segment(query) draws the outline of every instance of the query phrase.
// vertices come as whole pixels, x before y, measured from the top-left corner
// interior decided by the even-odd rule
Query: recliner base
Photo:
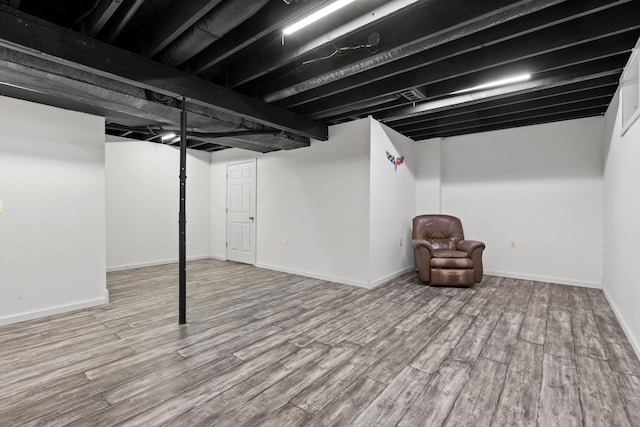
[[[442,269],[432,268],[430,274],[430,279],[429,284],[433,286],[470,286],[474,285],[474,269]]]

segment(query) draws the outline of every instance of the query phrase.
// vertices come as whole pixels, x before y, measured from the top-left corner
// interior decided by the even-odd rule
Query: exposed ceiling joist
[[[512,116],[525,116],[531,114],[542,112],[563,112],[569,110],[589,108],[595,105],[607,105],[611,99],[611,93],[608,88],[604,88],[599,91],[595,91],[591,93],[583,93],[582,96],[563,96],[556,97],[550,100],[544,99],[526,102],[520,104],[517,109],[513,109],[513,104],[495,108],[482,110],[481,115],[477,112],[447,117],[434,118],[428,121],[423,122],[407,131],[408,134],[420,134],[438,128],[453,126],[459,126],[470,123],[476,123],[480,117],[484,120],[491,119],[508,118]]]
[[[343,66],[326,73],[311,66],[307,67],[308,72],[297,76],[297,80],[304,79],[291,86],[277,89],[275,84],[269,85],[263,90],[265,102],[273,102],[296,95],[363,72],[369,73],[376,68],[400,59],[411,57],[439,46],[502,24],[560,3],[565,0],[538,0],[524,3],[508,4],[498,9],[491,10],[488,2],[479,2],[478,5],[485,5],[485,8],[463,8],[464,0],[450,0],[446,2],[429,2],[429,8],[450,8],[461,11],[459,15],[451,16],[452,20],[464,20],[463,23],[450,28],[450,22],[438,18],[438,11],[434,10],[432,15],[423,16],[424,23],[418,30],[424,34],[412,34],[411,40],[395,39],[397,45],[382,52],[370,55],[360,61]],[[298,104],[286,103],[287,107]]]
[[[43,57],[52,62],[91,72],[112,79],[173,97],[184,97],[193,103],[225,113],[245,118],[252,121],[301,136],[324,140],[328,138],[327,126],[309,119],[238,93],[167,66],[155,62],[119,48],[98,41],[31,16],[17,12],[0,4],[0,45],[38,57]]]
[[[122,4],[124,0],[102,0],[94,11],[89,17],[87,23],[87,28],[86,33],[93,37],[95,37],[103,28]]]
[[[639,25],[630,25],[637,18],[621,15],[614,25],[603,25],[586,33],[570,31],[560,37],[561,29],[544,34],[532,34],[522,39],[515,39],[493,49],[489,52],[481,51],[471,53],[428,65],[410,72],[354,89],[346,93],[324,98],[304,106],[305,114],[315,118],[325,118],[333,115],[332,110],[345,104],[395,93],[412,86],[425,87],[424,91],[429,98],[448,95],[454,92],[511,75],[525,73],[540,73],[589,61],[608,55],[629,52],[638,36]],[[619,52],[611,52],[611,46],[628,46]]]
[[[434,113],[461,107],[480,104],[489,101],[497,100],[563,86],[566,86],[603,78],[618,77],[623,68],[612,69],[607,65],[600,72],[592,74],[586,73],[582,75],[576,74],[572,76],[561,74],[508,86],[490,89],[433,101],[426,102],[413,106],[405,106],[385,111],[376,115],[376,118],[384,123],[418,117],[428,113]]]
[[[144,37],[137,42],[139,52],[146,57],[152,57],[157,54],[185,31],[216,6],[220,3],[221,0],[181,0],[183,1],[173,3],[157,20],[152,27],[150,34],[145,34]]]
[[[280,1],[269,2],[260,12],[247,20],[246,25],[240,26],[225,35],[223,43],[217,43],[210,46],[193,58],[185,63],[184,68],[192,73],[199,74],[212,67],[266,36],[285,27],[287,23],[295,21],[332,0],[318,0],[313,2],[288,4]]]
[[[544,30],[556,25],[561,24],[626,3],[632,0],[622,0],[614,2],[610,0],[585,0],[580,2],[566,2],[518,17],[510,21],[503,22],[498,26],[487,26],[483,31],[475,32],[469,37],[456,38],[439,36],[433,38],[429,40],[433,46],[429,48],[428,55],[413,55],[404,57],[358,74],[354,75],[290,96],[278,103],[286,108],[298,106],[322,98],[349,90],[411,71],[442,60],[465,54],[514,39],[536,31]],[[474,27],[481,25],[483,21],[478,21],[460,35],[469,34]],[[440,43],[441,39],[447,43]],[[269,91],[268,85],[265,91]]]
[[[574,79],[589,79],[609,75],[619,76],[623,68],[628,55],[624,52],[614,56],[596,59],[587,63],[575,63],[563,68],[551,70],[534,76],[533,84],[537,89],[537,82],[553,81],[556,86],[564,86],[580,81]],[[343,111],[324,119],[330,122],[340,122],[350,118],[365,117],[371,115],[377,119],[383,119],[387,117],[406,114],[400,117],[409,119],[413,117],[413,112],[419,111],[426,105],[436,105],[441,101],[457,109],[466,104],[458,102],[465,99],[463,95],[455,95],[451,96],[441,96],[423,103],[407,102],[388,102],[355,111]],[[439,93],[451,93],[454,87],[460,87],[456,81],[445,81],[431,87]],[[517,91],[521,86],[517,84],[504,86],[506,96],[511,96],[512,89],[516,90],[515,95],[518,95]],[[491,99],[486,99],[482,96],[488,91],[471,92],[477,96],[478,102],[483,103]],[[475,83],[472,77],[462,77],[468,86]],[[528,90],[523,93],[530,93]]]
[[[229,87],[236,87],[255,79],[289,63],[313,50],[326,45],[330,45],[335,40],[345,36],[357,30],[368,28],[371,24],[399,13],[402,10],[406,10],[415,7],[418,2],[414,0],[395,0],[387,2],[379,0],[369,0],[365,2],[355,2],[347,7],[358,10],[357,18],[350,22],[320,33],[310,41],[305,37],[299,39],[292,37],[288,38],[283,47],[276,50],[271,49],[259,51],[256,55],[239,60],[229,71]],[[347,15],[344,9],[340,13],[341,17]],[[260,67],[255,67],[255,63],[261,63]]]
[[[618,75],[612,75],[597,79],[585,81],[569,85],[555,87],[494,100],[449,110],[445,110],[434,113],[426,112],[418,117],[385,122],[396,130],[400,132],[424,128],[441,121],[452,120],[463,120],[494,113],[501,109],[506,112],[512,112],[520,109],[525,105],[535,105],[539,106],[569,102],[575,99],[581,99],[611,95],[618,83]]]
[[[427,132],[420,134],[412,134],[411,139],[418,140],[430,139],[436,137],[449,137],[469,133],[469,131],[475,132],[484,132],[494,130],[539,124],[580,118],[591,117],[602,114],[602,110],[608,105],[608,103],[600,105],[583,108],[579,108],[573,109],[559,113],[553,112],[534,114],[530,116],[514,118],[510,119],[504,118],[493,120],[479,120],[475,123],[464,126],[443,128],[436,128],[431,132]]]
[[[108,42],[112,42],[117,39],[120,34],[130,21],[144,2],[146,0],[133,0],[128,7],[119,9],[114,18],[116,22],[114,26],[110,29],[108,31],[105,38]]]

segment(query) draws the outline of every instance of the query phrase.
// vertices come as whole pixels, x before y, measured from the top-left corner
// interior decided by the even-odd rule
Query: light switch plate
[[[3,202],[4,201],[0,200],[0,214],[3,214]]]

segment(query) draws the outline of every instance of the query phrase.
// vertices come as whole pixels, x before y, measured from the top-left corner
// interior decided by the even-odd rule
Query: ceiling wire
[[[330,54],[326,56],[310,59],[303,62],[302,65],[306,65],[315,62],[329,59],[337,55],[350,53],[351,51],[364,48],[368,49],[372,49],[377,47],[380,41],[380,35],[377,33],[373,33],[369,38],[369,40],[365,43],[357,43],[351,46],[345,46],[337,48]]]

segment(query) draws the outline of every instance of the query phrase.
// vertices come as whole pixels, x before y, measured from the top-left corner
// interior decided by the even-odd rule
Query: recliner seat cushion
[[[455,250],[434,250],[432,256],[435,258],[468,258],[469,256],[466,252]]]

